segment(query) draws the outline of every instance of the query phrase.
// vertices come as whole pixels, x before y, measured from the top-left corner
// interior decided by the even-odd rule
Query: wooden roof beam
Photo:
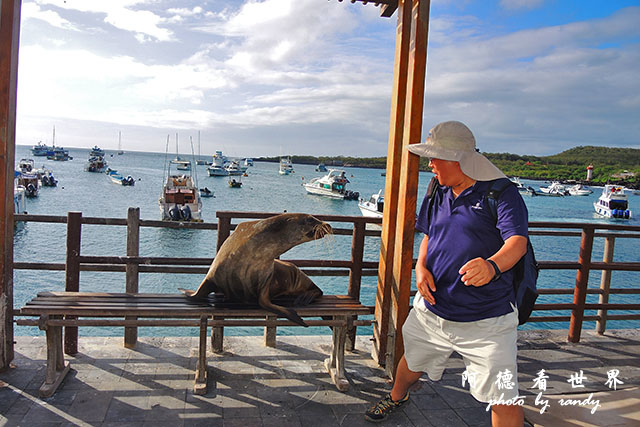
[[[369,3],[373,3],[376,7],[380,6],[381,10],[380,12],[380,16],[385,17],[390,17],[394,14],[398,7],[398,0],[350,0],[351,3],[355,3],[356,1],[360,1],[365,5]],[[339,0],[337,1],[341,2],[344,0]]]

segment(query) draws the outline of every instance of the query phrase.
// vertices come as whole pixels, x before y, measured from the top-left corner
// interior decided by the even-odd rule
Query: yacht
[[[569,194],[564,185],[560,184],[558,181],[554,181],[547,187],[539,187],[540,191],[537,195],[560,197]]]
[[[52,151],[50,151],[47,155],[47,159],[57,161],[66,161],[74,159],[69,154],[68,150],[67,150],[62,147],[53,147]]]
[[[242,175],[246,169],[242,169],[237,161],[233,161],[229,163],[224,167],[224,168],[229,176]]]
[[[363,216],[368,217],[381,218],[383,217],[384,197],[381,189],[378,193],[371,196],[369,200],[361,199],[359,201],[358,206]]]
[[[288,157],[281,157],[279,167],[279,174],[282,175],[288,175],[295,172],[293,168],[293,166],[290,157],[286,156]]]
[[[208,176],[228,176],[228,172],[225,168],[225,160],[226,160],[221,151],[217,150],[212,157],[211,165],[207,168]]]
[[[171,160],[171,163],[176,165],[176,169],[179,170],[186,171],[190,171],[191,169],[191,162],[187,160],[182,160],[178,155],[175,160]]]
[[[346,177],[345,170],[329,169],[327,175],[319,178],[313,178],[310,182],[303,184],[303,185],[308,193],[325,196],[338,199],[351,200],[357,200],[359,196],[359,193],[346,190],[346,185],[350,182]]]
[[[593,192],[593,191],[585,187],[581,184],[577,184],[568,188],[568,193],[573,196],[587,196]]]
[[[53,153],[53,147],[50,147],[40,141],[38,143],[31,148],[32,155],[35,156],[46,156],[50,154],[52,155]]]
[[[90,151],[89,156],[90,157],[104,157],[105,155],[105,151],[97,146],[96,144]]]
[[[596,213],[605,217],[610,218],[629,219],[632,217],[632,213],[628,208],[628,197],[625,193],[622,187],[615,185],[607,184],[603,189],[602,193],[598,199],[593,205]]]

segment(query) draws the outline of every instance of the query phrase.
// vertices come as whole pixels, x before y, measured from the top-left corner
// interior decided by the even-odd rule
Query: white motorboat
[[[191,169],[191,162],[187,160],[182,160],[178,155],[175,160],[171,160],[171,163],[176,165],[176,169],[179,170],[186,171],[190,171]]]
[[[537,195],[548,196],[561,197],[567,195],[568,192],[564,185],[560,184],[558,181],[554,181],[547,187],[539,187],[540,191]]]
[[[212,157],[212,161],[211,165],[207,168],[208,176],[228,176],[228,172],[225,168],[226,158],[223,156],[222,151],[217,150]]]
[[[628,208],[628,197],[621,186],[607,184],[603,189],[602,193],[598,199],[593,205],[596,213],[605,217],[610,218],[628,219],[632,218],[632,213]]]
[[[39,169],[33,169],[33,171],[38,177],[43,187],[56,187],[58,182],[55,178],[52,171],[44,166]]]
[[[24,186],[18,183],[18,179],[21,174],[19,171],[14,171],[14,213],[19,214],[26,213],[26,190]],[[25,224],[22,221],[21,224]]]
[[[288,175],[295,172],[291,161],[290,157],[281,157],[279,167],[279,174],[282,175]]]
[[[569,187],[568,190],[569,194],[573,196],[587,196],[593,192],[592,190],[585,187],[581,184],[576,184],[576,185]]]
[[[359,201],[358,206],[363,216],[368,217],[381,218],[383,217],[384,197],[381,189],[378,193],[371,196],[369,200],[361,199]]]
[[[246,169],[246,168],[242,169],[237,161],[231,161],[231,162],[227,164],[224,168],[229,176],[233,176],[242,175]]]
[[[536,191],[531,187],[530,186],[526,186],[522,184],[519,177],[513,177],[509,179],[514,183],[520,194],[525,195],[533,196],[537,195]]]
[[[35,160],[31,159],[24,158],[19,161],[18,169],[22,172],[25,173],[29,173],[34,171],[34,161]]]
[[[169,161],[165,170],[164,183],[162,191],[159,200],[159,206],[163,221],[198,222],[202,222],[202,203],[197,184],[197,176],[192,175],[192,171],[189,171],[189,175],[172,171],[172,165],[177,166],[175,161]],[[169,143],[169,136],[167,136],[167,152]],[[177,151],[177,136],[176,134],[176,153]]]
[[[135,181],[133,177],[129,175],[125,177],[119,173],[115,170],[114,170],[109,169],[107,173],[112,182],[123,186],[131,186],[135,185]]]
[[[41,187],[41,183],[36,173],[32,172],[28,173],[20,172],[17,176],[17,185],[21,186],[25,189],[25,193],[26,197],[37,197]]]
[[[310,182],[302,184],[308,193],[325,196],[338,199],[351,200],[357,200],[359,196],[359,193],[346,190],[346,185],[350,182],[346,177],[345,170],[329,169],[328,174],[319,178],[313,178]]]

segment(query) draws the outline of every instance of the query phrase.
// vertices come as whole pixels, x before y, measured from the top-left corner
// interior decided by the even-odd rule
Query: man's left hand
[[[462,282],[467,286],[474,286],[476,287],[483,286],[490,282],[495,275],[495,270],[489,262],[482,258],[478,257],[467,262],[460,268],[459,273],[462,277],[461,278]]]

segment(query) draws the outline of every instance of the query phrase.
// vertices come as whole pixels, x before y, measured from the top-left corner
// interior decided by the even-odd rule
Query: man
[[[430,159],[429,164],[438,181],[431,207],[427,196],[423,202],[415,228],[425,234],[420,246],[416,267],[417,293],[410,313],[402,329],[405,353],[398,365],[392,392],[365,413],[367,421],[382,421],[392,411],[408,401],[410,388],[425,372],[433,382],[441,379],[448,358],[454,350],[461,355],[467,369],[463,375],[469,384],[471,393],[477,400],[491,405],[493,426],[523,426],[523,408],[508,401],[518,396],[516,351],[518,318],[513,287],[513,274],[510,270],[526,252],[528,231],[528,215],[526,207],[515,186],[510,186],[501,193],[497,203],[497,221],[490,211],[486,196],[493,180],[507,177],[502,172],[476,150],[473,133],[462,122],[451,121],[438,124],[432,129],[425,143],[409,145],[408,151]]]

